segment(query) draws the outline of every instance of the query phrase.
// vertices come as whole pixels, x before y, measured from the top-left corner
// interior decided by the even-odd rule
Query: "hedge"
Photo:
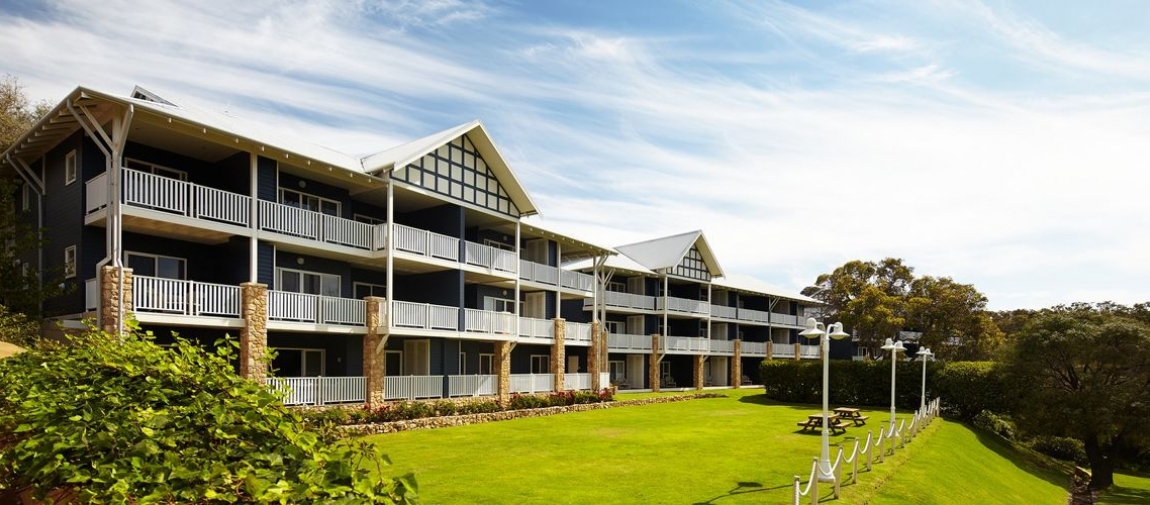
[[[999,366],[991,362],[932,362],[927,365],[927,398],[942,397],[943,412],[949,417],[970,420],[981,411],[1006,412],[1002,373]],[[831,360],[830,365],[830,402],[835,406],[890,406],[890,361],[857,361]],[[760,377],[769,398],[789,403],[821,403],[823,363],[816,361],[771,360],[761,363]],[[897,388],[896,405],[902,409],[916,409],[920,404],[922,373],[922,362],[901,362],[896,365]]]

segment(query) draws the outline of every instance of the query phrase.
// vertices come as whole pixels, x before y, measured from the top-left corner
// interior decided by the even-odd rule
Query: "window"
[[[492,297],[484,297],[484,306],[483,310],[497,312],[515,312],[515,304],[514,300]]]
[[[609,361],[609,370],[611,382],[618,384],[626,380],[626,363],[622,360],[617,361]]]
[[[125,159],[125,167],[131,169],[164,177],[175,179],[182,181],[187,181],[187,172],[174,169],[135,159]]]
[[[386,297],[386,286],[384,285],[359,282],[355,282],[353,285],[354,298],[361,299],[371,296],[376,297]]]
[[[515,250],[514,246],[496,240],[488,239],[484,239],[484,245],[508,251],[513,251]]]
[[[699,328],[698,333],[700,337],[704,338],[708,338],[708,322],[704,320],[699,320]]]
[[[26,183],[21,186],[21,194],[22,210],[26,212],[30,210],[31,204],[31,193],[29,184]]]
[[[280,188],[280,203],[290,206],[323,213],[334,216],[340,216],[340,202],[292,190]]]
[[[277,377],[319,377],[325,375],[325,350],[321,349],[297,348],[275,348],[276,354],[272,364]]]
[[[134,252],[127,252],[127,266],[133,270],[133,274],[137,276],[157,277],[167,279],[186,280],[186,260],[182,258],[147,254]]]
[[[74,278],[77,274],[77,250],[75,245],[64,248],[64,266],[65,278]]]
[[[612,281],[608,283],[606,289],[608,291],[626,293],[627,289],[626,285],[622,282]]]
[[[467,374],[467,369],[466,365],[467,361],[467,354],[461,350],[459,353],[459,374],[463,375]]]
[[[489,353],[480,353],[479,356],[479,375],[489,375],[493,374],[493,354]]]
[[[671,377],[671,363],[668,361],[661,361],[661,376],[665,379]]]
[[[615,334],[626,334],[626,327],[625,323],[618,321],[604,321],[604,326],[608,333]]]
[[[339,297],[341,292],[340,286],[341,282],[341,276],[286,269],[280,268],[278,288],[281,291]]]
[[[531,355],[531,374],[545,374],[549,373],[550,357],[549,355]]]
[[[353,216],[353,220],[363,223],[374,225],[383,224],[386,222],[385,220],[362,214],[356,213]]]
[[[72,150],[65,156],[65,184],[69,185],[77,180],[76,150]]]

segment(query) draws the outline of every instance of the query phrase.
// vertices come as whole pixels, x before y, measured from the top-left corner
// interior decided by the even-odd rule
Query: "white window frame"
[[[296,291],[296,293],[307,294],[316,294],[326,296],[331,295],[323,295],[324,279],[326,277],[335,278],[338,295],[336,296],[342,297],[342,279],[340,275],[280,267],[276,267],[276,289],[284,292],[283,273],[286,272],[298,274],[301,276],[299,286],[301,290],[305,284],[302,278],[303,275],[314,275],[320,277],[320,293],[306,293],[302,291]]]
[[[494,312],[517,313],[514,309],[516,308],[516,302],[512,299],[508,299],[499,297],[487,296],[483,296],[483,310]],[[503,310],[498,310],[498,305],[503,305]],[[507,310],[509,306],[511,310]]]
[[[627,284],[622,282],[616,281],[611,281],[607,283],[606,289],[607,291],[623,293],[627,293]]]
[[[65,186],[69,185],[75,182],[78,177],[78,168],[76,158],[76,150],[73,149],[66,154],[65,159],[64,175],[65,177]]]
[[[188,273],[187,268],[188,262],[187,258],[138,252],[134,251],[125,251],[124,256],[125,265],[130,263],[130,256],[143,257],[152,259],[155,262],[153,270],[155,273],[156,277],[159,277],[159,267],[158,263],[159,259],[168,259],[177,260],[183,264],[183,276],[179,280],[187,280]]]
[[[304,210],[327,214],[322,211],[324,201],[335,205],[335,214],[328,214],[337,217],[342,216],[342,204],[340,201],[322,197],[312,194],[292,189],[280,187],[278,192],[279,204],[292,206],[285,203],[285,193],[293,193],[299,196],[299,200],[303,202],[305,198],[312,198],[316,199],[316,208],[309,208]],[[304,207],[297,207],[302,209]]]
[[[546,354],[538,355],[540,354],[534,354],[530,356],[530,365],[531,363],[530,373],[535,374],[550,374],[550,355]],[[540,369],[543,371],[536,371]]]
[[[387,222],[383,219],[377,218],[366,214],[354,213],[353,216],[353,220],[355,221],[372,225],[377,225],[384,224]]]
[[[494,363],[494,353],[479,353],[479,367],[478,371],[480,375],[490,375],[495,374],[493,365]],[[487,372],[483,373],[486,368]]]
[[[363,282],[353,282],[352,291],[352,295],[355,296],[358,289],[360,286],[369,287],[374,291],[376,288],[384,290],[386,293],[386,285],[380,284],[371,283]],[[385,297],[383,296],[379,296],[380,298]],[[356,299],[362,299],[361,297]]]
[[[30,186],[27,182],[21,185],[21,196],[22,202],[21,206],[22,210],[26,212],[30,210],[31,204],[31,195]]]
[[[467,353],[464,351],[459,351],[459,375],[466,375],[466,371]]]
[[[326,373],[326,350],[322,348],[283,347],[277,347],[273,349],[277,352],[282,351],[297,351],[301,352],[301,377],[323,377]],[[306,353],[314,353],[318,352],[320,356],[320,371],[318,375],[314,376],[307,375],[306,370],[307,366]]]
[[[609,372],[611,377],[611,381],[617,384],[621,382],[626,381],[627,377],[626,368],[626,360],[611,360],[608,362],[609,366]],[[617,368],[619,372],[617,376],[615,372]]]
[[[133,158],[125,158],[124,167],[130,169],[163,177],[166,177],[186,182],[188,179],[188,175],[186,171],[176,169],[162,165]]]
[[[65,278],[73,278],[77,276],[77,263],[78,259],[77,254],[77,248],[74,244],[64,249],[64,266]]]
[[[387,355],[393,354],[398,356],[398,364],[399,362],[398,370],[387,370],[388,376],[400,376],[404,375],[404,367],[403,350],[385,350],[385,356],[384,363],[387,364]]]
[[[617,335],[626,333],[626,323],[619,321],[603,321],[604,327],[608,333]]]
[[[503,250],[513,252],[515,251],[515,247],[509,244],[504,243],[496,240],[484,238],[483,244],[487,246]]]

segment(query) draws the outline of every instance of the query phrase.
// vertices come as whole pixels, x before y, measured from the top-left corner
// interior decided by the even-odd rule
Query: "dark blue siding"
[[[279,188],[296,191],[340,202],[341,216],[349,219],[353,216],[350,196],[348,190],[280,171],[279,176]],[[300,187],[302,182],[304,186]]]
[[[435,207],[404,213],[397,213],[395,217],[397,223],[431,231],[453,237],[464,238],[463,227],[464,217],[463,208],[455,205],[443,205]]]
[[[400,276],[395,276],[394,296],[396,300],[426,303],[457,307],[462,307],[461,289],[463,284],[463,271],[442,271],[424,274]]]
[[[74,244],[77,248],[77,276],[63,281],[65,291],[63,295],[45,301],[44,307],[47,314],[56,315],[78,313],[84,310],[84,274],[88,271],[94,272],[94,265],[106,255],[102,248],[84,247],[83,203],[85,178],[80,175],[88,173],[97,174],[104,171],[105,157],[78,131],[46,154],[45,184],[47,188],[44,219],[46,243],[44,251],[45,266],[49,269],[55,268],[62,275],[65,248]],[[65,186],[65,157],[71,150],[76,150],[77,180]],[[86,234],[93,238],[97,234]]]
[[[275,250],[272,243],[261,241],[257,245],[257,279],[259,283],[267,285],[271,289],[275,289],[275,285],[274,281],[275,277],[274,273],[275,269]]]
[[[278,165],[276,161],[262,156],[257,158],[257,192],[259,200],[272,201],[278,201],[277,183]]]

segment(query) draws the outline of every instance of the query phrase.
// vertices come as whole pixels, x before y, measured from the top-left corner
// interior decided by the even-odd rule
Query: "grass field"
[[[798,433],[795,423],[818,409],[814,406],[781,404],[765,400],[760,389],[721,391],[727,397],[592,411],[469,426],[374,436],[368,439],[382,446],[396,463],[396,471],[416,471],[424,503],[650,503],[693,504],[789,503],[793,475],[808,476],[812,457],[818,454],[820,436]],[[955,422],[935,422],[913,443],[869,472],[860,473],[858,484],[843,486],[840,500],[829,503],[862,504],[1066,503],[1068,479],[1062,474],[1034,462],[1001,441]],[[1150,478],[1119,475],[1116,486],[1101,503],[1116,504],[1150,503]],[[832,444],[852,442],[890,413],[871,409],[871,426],[849,429],[847,434],[831,437]],[[621,399],[640,397],[620,394]]]

